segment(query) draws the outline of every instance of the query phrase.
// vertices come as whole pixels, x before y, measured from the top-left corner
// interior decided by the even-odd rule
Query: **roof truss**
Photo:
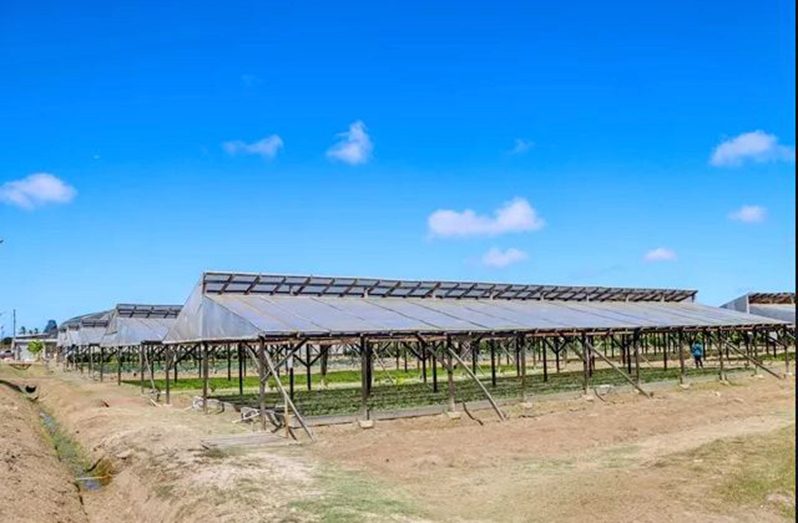
[[[662,301],[671,302],[692,301],[697,291],[676,289],[620,288],[585,286],[569,286],[418,280],[403,280],[345,277],[299,276],[290,275],[208,272],[203,274],[203,292],[211,294],[245,294],[373,297],[411,298],[534,300],[593,301]]]

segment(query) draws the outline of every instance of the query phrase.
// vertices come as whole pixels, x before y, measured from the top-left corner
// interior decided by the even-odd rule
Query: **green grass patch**
[[[390,520],[404,520],[421,516],[421,511],[412,502],[410,497],[393,486],[386,485],[361,473],[346,471],[329,465],[322,468],[317,477],[317,482],[322,492],[310,498],[292,502],[291,506],[297,510],[308,514],[326,523],[379,521]]]
[[[795,446],[795,425],[751,441],[737,440],[720,443],[720,452],[740,452],[742,461],[738,469],[727,476],[719,488],[721,495],[730,501],[746,505],[770,505],[790,519],[795,520],[795,483],[796,479]]]
[[[704,482],[711,483],[711,492],[723,502],[732,503],[744,507],[768,507],[791,520],[795,520],[795,424],[767,434],[716,441],[702,446],[681,456],[683,462],[687,462],[692,476],[710,476]]]

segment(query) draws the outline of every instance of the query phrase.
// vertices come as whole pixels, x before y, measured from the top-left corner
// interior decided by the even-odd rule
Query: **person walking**
[[[696,340],[692,345],[691,349],[691,353],[694,359],[695,367],[704,369],[703,361],[704,353],[704,349],[703,345],[700,341]]]

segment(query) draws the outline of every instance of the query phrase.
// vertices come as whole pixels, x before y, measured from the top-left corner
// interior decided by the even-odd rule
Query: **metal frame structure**
[[[569,301],[660,301],[675,302],[694,301],[697,290],[684,290],[641,288],[618,288],[587,286],[564,286],[474,282],[381,279],[375,278],[307,276],[249,273],[205,272],[202,278],[203,292],[211,294],[250,294],[304,296],[425,298],[452,299],[560,300]]]
[[[233,377],[232,361],[237,360],[239,393],[243,397],[243,380],[249,360],[259,376],[257,415],[264,427],[270,417],[266,402],[266,385],[283,370],[291,376],[287,390],[278,378],[285,427],[293,416],[312,439],[312,432],[294,403],[294,361],[304,368],[310,391],[312,367],[318,364],[324,380],[327,360],[335,353],[347,352],[360,358],[361,391],[360,418],[368,418],[376,364],[384,368],[383,355],[406,359],[415,357],[425,384],[431,376],[432,391],[439,391],[438,369],[446,373],[447,410],[455,411],[457,392],[455,369],[460,368],[480,389],[500,420],[506,417],[490,392],[497,384],[497,363],[502,357],[514,361],[521,399],[527,400],[527,359],[543,363],[543,382],[547,381],[552,358],[557,373],[571,354],[582,363],[582,389],[588,393],[597,361],[601,361],[642,393],[641,366],[653,355],[661,357],[664,368],[678,359],[680,382],[686,380],[686,350],[693,341],[701,340],[719,364],[719,378],[725,379],[731,358],[772,373],[759,359],[760,347],[770,354],[782,348],[785,355],[794,349],[794,328],[783,321],[697,304],[693,290],[550,286],[540,285],[208,272],[204,273],[160,344],[140,354],[142,391],[145,367],[149,366],[152,381],[155,358],[162,362],[168,403],[170,382],[177,379],[179,362],[193,358],[203,383],[202,402],[206,410],[209,398],[209,360],[226,357],[228,381]],[[479,361],[490,354],[490,384],[482,384]],[[132,308],[130,314],[147,315],[153,311]]]

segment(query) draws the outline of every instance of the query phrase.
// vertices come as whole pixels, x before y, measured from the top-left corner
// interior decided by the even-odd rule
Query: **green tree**
[[[33,340],[27,345],[27,350],[33,355],[35,359],[39,359],[39,354],[43,351],[45,347],[43,342],[39,340]]]

